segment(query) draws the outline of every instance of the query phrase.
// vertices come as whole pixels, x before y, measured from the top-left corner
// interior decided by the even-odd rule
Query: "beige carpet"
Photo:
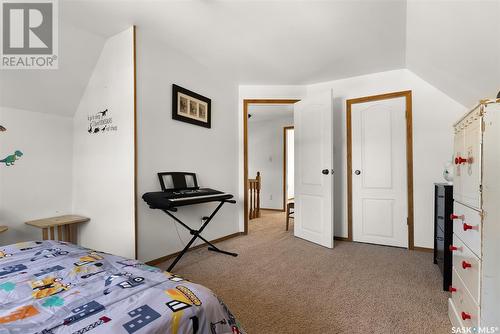
[[[237,258],[210,252],[203,248],[186,254],[173,272],[210,288],[225,301],[249,334],[307,333],[450,333],[451,329],[447,314],[447,293],[441,290],[441,278],[438,267],[432,262],[432,254],[382,246],[336,241],[333,251],[294,237],[292,231],[285,232],[284,214],[267,211],[262,218],[250,221],[250,234],[216,244],[226,250],[239,252]],[[166,263],[159,266],[166,268]]]

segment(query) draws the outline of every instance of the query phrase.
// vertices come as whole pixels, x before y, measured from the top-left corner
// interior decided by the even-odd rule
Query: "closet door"
[[[461,166],[462,197],[461,201],[465,204],[470,206],[479,210],[481,207],[481,191],[480,187],[481,183],[481,154],[482,124],[482,118],[476,117],[464,128],[464,147],[463,154],[466,160]]]
[[[462,182],[463,164],[462,159],[465,159],[463,155],[464,149],[464,129],[457,125],[454,140],[454,163],[455,169],[454,167],[453,190],[453,197],[455,201],[462,201]]]
[[[354,241],[408,248],[407,166],[406,147],[406,124],[407,110],[405,98],[399,97],[384,100],[353,104],[351,108],[352,158],[352,229]]]

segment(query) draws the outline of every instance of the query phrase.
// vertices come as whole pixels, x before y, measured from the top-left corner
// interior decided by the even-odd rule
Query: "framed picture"
[[[173,119],[208,128],[211,128],[211,99],[198,94],[174,84],[173,83],[172,89],[173,93],[172,102],[172,117]]]

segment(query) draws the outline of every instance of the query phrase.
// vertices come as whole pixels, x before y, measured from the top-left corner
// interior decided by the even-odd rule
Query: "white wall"
[[[431,1],[409,0],[407,4],[407,34],[406,67],[466,106],[471,107],[481,99],[487,97],[495,97],[500,88],[500,22],[499,18],[500,8],[500,1]]]
[[[293,198],[294,196],[294,167],[294,128],[286,131],[287,137],[287,162],[286,160],[287,168],[287,199]]]
[[[250,118],[248,122],[248,168],[249,178],[254,178],[258,170],[261,174],[262,182],[260,198],[261,202],[260,204],[261,208],[272,209],[283,209],[283,144],[283,127],[293,125],[293,112],[288,115],[267,120],[254,121]]]
[[[335,197],[335,236],[347,237],[346,170],[346,130],[345,109],[346,99],[406,90],[413,90],[413,129],[414,171],[414,226],[415,246],[433,248],[433,182],[442,182],[443,163],[451,158],[453,141],[452,125],[460,116],[466,112],[466,108],[408,70],[396,70],[323,83],[308,86],[308,93],[329,89],[333,89],[334,101],[334,141]]]
[[[74,118],[74,150],[73,211],[91,218],[91,222],[81,225],[79,231],[79,243],[83,246],[96,249],[131,258],[135,257],[134,204],[134,143],[133,48],[132,27],[108,39],[105,44],[78,108]],[[117,131],[109,131],[93,134],[88,133],[89,117],[108,108],[108,117],[112,117],[112,125],[117,127]]]
[[[189,171],[197,173],[200,186],[210,187],[237,195],[238,159],[238,142],[237,104],[238,88],[236,83],[229,79],[220,71],[214,72],[173,49],[162,42],[150,31],[144,28],[137,30],[138,116],[138,217],[139,259],[149,261],[179,251],[191,237],[184,228],[179,227],[180,241],[173,220],[160,210],[151,210],[140,197],[145,192],[161,190],[156,173],[163,171]],[[209,129],[173,120],[171,106],[172,84],[177,84],[212,99],[212,128]],[[210,240],[238,232],[238,210],[242,210],[242,204],[238,203],[225,205],[204,232],[204,237]],[[200,226],[202,216],[209,214],[214,209],[215,203],[179,208],[178,216],[194,227]]]
[[[22,151],[24,155],[14,165],[8,167],[0,162],[0,225],[5,225],[9,227],[8,231],[0,234],[0,245],[15,243],[20,241],[41,239],[41,230],[25,225],[25,221],[49,217],[71,212],[72,147],[72,118],[4,107],[0,107],[0,124],[7,128],[7,132],[0,132],[0,160],[11,154],[16,150]]]

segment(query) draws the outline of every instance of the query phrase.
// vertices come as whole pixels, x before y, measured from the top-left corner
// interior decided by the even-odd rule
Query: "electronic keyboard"
[[[182,198],[193,197],[209,195],[221,194],[222,192],[208,188],[202,188],[200,189],[190,189],[174,191],[165,191],[165,193],[169,195],[172,198]]]
[[[205,242],[208,246],[208,250],[235,257],[237,254],[219,249],[212,243],[200,235],[225,203],[237,203],[232,199],[233,195],[209,188],[202,188],[198,187],[196,174],[187,172],[164,172],[158,174],[160,184],[162,191],[151,192],[145,193],[142,197],[145,202],[153,209],[159,209],[163,211],[176,222],[188,230],[193,237],[191,239],[166,270],[170,272],[195,241],[198,238]],[[219,202],[217,206],[209,216],[203,217],[204,224],[197,230],[193,229],[173,214],[178,207],[209,202]]]
[[[216,201],[224,201],[232,199],[233,195],[207,188],[203,188],[196,192],[192,191],[187,193],[182,193],[175,191],[170,192],[170,191],[151,192],[145,193],[142,197],[145,202],[153,209],[161,209],[175,211],[171,209],[178,207]]]

